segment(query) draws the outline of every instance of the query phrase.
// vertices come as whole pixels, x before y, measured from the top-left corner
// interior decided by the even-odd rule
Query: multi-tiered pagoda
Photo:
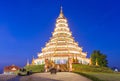
[[[68,24],[67,20],[63,13],[62,9],[61,7],[60,13],[57,19],[56,18],[56,23],[54,31],[52,34],[52,36],[49,41],[50,42],[47,42],[45,47],[43,49],[42,47],[42,52],[38,54],[38,58],[33,60],[32,63],[33,64],[38,65],[43,64],[45,63],[45,59],[51,60],[52,61],[56,64],[65,64],[67,63],[69,58],[73,59],[73,63],[89,64],[89,60],[90,61],[87,57],[86,59],[87,54],[86,52],[82,52],[82,47],[79,47],[77,42],[75,42],[74,38],[72,36],[72,32],[71,32],[69,27]]]

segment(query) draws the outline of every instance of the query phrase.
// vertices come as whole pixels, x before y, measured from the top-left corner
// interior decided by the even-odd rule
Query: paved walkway
[[[68,72],[58,72],[57,74],[43,73],[38,73],[28,76],[22,76],[8,75],[0,75],[0,81],[93,81],[91,80],[90,80],[87,78],[77,74]]]
[[[24,76],[20,78],[20,81],[93,81],[91,80],[90,80],[87,78],[77,74],[68,72],[59,72],[56,74],[52,74],[52,75],[49,73],[40,73],[34,74],[30,76]]]
[[[16,76],[16,77],[8,79],[7,81],[20,81],[21,76],[20,78],[20,76]]]
[[[0,74],[0,81],[13,81],[12,79],[14,78],[14,80],[15,81],[16,80],[17,81],[16,78],[17,80],[17,76],[15,75],[8,75]]]

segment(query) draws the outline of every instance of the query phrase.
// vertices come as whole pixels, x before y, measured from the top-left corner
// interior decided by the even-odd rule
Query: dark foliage
[[[106,58],[108,57],[104,54],[103,54],[99,51],[96,50],[92,52],[94,53],[91,54],[91,63],[92,65],[96,65],[97,64],[99,66],[103,67],[107,67],[108,62]]]

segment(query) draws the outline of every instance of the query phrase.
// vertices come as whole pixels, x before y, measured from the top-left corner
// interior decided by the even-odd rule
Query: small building
[[[19,69],[20,71],[20,67],[13,65],[9,66],[4,67],[4,74],[15,74]]]

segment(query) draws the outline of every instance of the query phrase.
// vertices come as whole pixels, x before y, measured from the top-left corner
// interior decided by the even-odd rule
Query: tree
[[[106,55],[101,53],[100,51],[96,50],[92,52],[94,53],[91,54],[91,63],[92,65],[96,65],[97,63],[98,66],[107,67],[108,62],[106,58],[108,57]]]

